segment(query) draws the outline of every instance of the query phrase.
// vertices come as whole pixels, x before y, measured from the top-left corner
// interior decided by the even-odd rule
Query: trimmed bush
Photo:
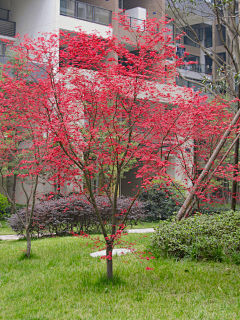
[[[87,201],[85,197],[71,196],[66,198],[62,198],[55,200],[43,201],[35,206],[30,233],[40,235],[44,233],[48,233],[51,235],[55,233],[58,234],[69,233],[70,231],[81,232],[81,231],[88,232],[100,232],[100,226],[93,207],[91,203]],[[107,197],[100,196],[96,198],[98,209],[105,224],[111,226],[111,208],[109,200]],[[128,216],[127,224],[133,224],[144,217],[144,210],[143,205],[140,201],[136,201],[133,206]],[[122,221],[128,208],[133,200],[127,197],[122,197],[118,199],[117,206],[117,220],[119,224]],[[8,219],[10,225],[14,231],[20,234],[24,232],[24,230],[17,214],[13,214],[11,218]],[[25,222],[25,209],[20,209],[19,213]]]
[[[240,265],[240,212],[235,212],[229,211],[224,214],[204,215],[196,215],[178,222],[169,222],[165,221],[161,222],[155,233],[152,237],[152,245],[155,251],[161,255],[166,256],[173,256],[179,258],[189,257],[195,260],[201,259],[212,260],[229,260]]]
[[[140,201],[144,202],[144,208],[147,215],[146,216],[145,220],[150,221],[156,221],[169,219],[177,213],[181,205],[180,200],[175,200],[180,198],[174,191],[162,188],[156,184],[154,187],[141,193],[139,197]]]

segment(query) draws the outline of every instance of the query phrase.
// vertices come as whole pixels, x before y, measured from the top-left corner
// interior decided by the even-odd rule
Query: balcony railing
[[[112,20],[112,11],[102,8],[88,4],[76,1],[65,0],[61,0],[60,3],[60,14],[66,16],[88,21],[101,24],[103,25],[107,25],[111,24]]]
[[[2,35],[12,37],[14,37],[16,33],[16,23],[11,21],[3,20],[5,19],[0,19],[0,36]]]
[[[185,64],[187,65],[182,65],[178,68],[182,69],[196,72],[208,74],[208,75],[212,74],[212,67],[211,65],[199,64],[193,64],[189,65]]]

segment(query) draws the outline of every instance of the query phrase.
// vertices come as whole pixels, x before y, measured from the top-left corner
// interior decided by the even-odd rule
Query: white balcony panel
[[[77,29],[75,28],[81,28],[82,31],[84,31],[89,34],[97,32],[101,37],[105,38],[108,36],[109,32],[110,31],[112,35],[112,29],[111,27],[87,21],[59,15],[59,29],[73,31]]]
[[[145,20],[146,20],[146,9],[141,7],[136,7],[125,11],[125,14],[136,19]]]

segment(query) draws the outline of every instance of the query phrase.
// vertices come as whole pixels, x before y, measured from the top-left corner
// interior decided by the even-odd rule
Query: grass
[[[6,221],[0,221],[0,222],[2,226],[2,229],[0,226],[0,235],[16,235],[16,233],[11,229],[12,228],[8,226],[8,222]]]
[[[155,228],[157,227],[159,223],[157,222],[137,222],[137,224],[135,225],[130,225],[126,228],[128,229],[132,229],[131,228],[135,229],[148,228]],[[0,235],[16,235],[16,233],[8,226],[8,222],[6,221],[0,221],[2,225],[2,228],[0,228]]]
[[[112,282],[107,281],[105,276],[106,268],[106,262],[98,258],[92,258],[88,255],[92,250],[92,242],[89,238],[63,237],[36,240],[32,242],[32,259],[26,259],[22,250],[26,249],[26,241],[0,241],[1,260],[0,269],[0,319],[34,320],[61,319],[138,319],[191,320],[198,319],[231,320],[240,318],[240,266],[217,263],[182,261],[177,261],[169,259],[158,259],[152,260],[140,259],[137,253],[113,258],[115,278]],[[134,248],[141,251],[148,247],[150,235],[131,234],[124,237],[129,243],[135,243]],[[148,271],[146,267],[155,268]]]

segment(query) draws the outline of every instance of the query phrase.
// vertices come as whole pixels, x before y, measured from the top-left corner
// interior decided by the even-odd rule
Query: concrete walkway
[[[145,228],[141,229],[127,229],[126,232],[131,233],[143,233],[141,234],[146,233],[152,233],[154,232],[154,228]],[[21,239],[25,236],[20,235],[22,236],[12,235],[0,235],[0,240],[16,240]]]
[[[143,228],[141,229],[127,229],[125,230],[129,233],[152,233],[154,232],[154,228]]]
[[[0,240],[16,240],[24,238],[22,237],[24,236],[10,235],[0,235]]]

